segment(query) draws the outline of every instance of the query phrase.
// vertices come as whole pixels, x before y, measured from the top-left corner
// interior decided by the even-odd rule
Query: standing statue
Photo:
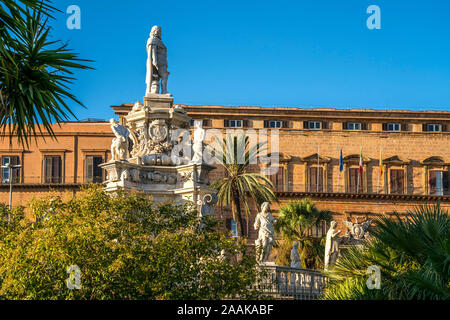
[[[129,133],[128,129],[118,123],[114,118],[110,120],[112,130],[115,136],[112,142],[111,149],[111,153],[112,157],[111,161],[116,161],[127,160],[128,156],[128,141]]]
[[[329,266],[333,264],[334,264],[337,259],[339,252],[339,239],[336,239],[337,236],[341,231],[342,230],[336,231],[337,224],[334,220],[333,222],[332,220],[330,228],[327,233],[326,239],[325,250],[325,258],[324,267],[325,271],[327,271]]]
[[[151,31],[150,36],[147,43],[147,52],[148,56],[147,61],[147,68],[146,81],[147,87],[146,92],[146,96],[150,94],[150,93],[155,94],[167,94],[167,84],[169,73],[167,70],[168,65],[167,60],[167,49],[161,39],[161,28],[158,26],[154,26]]]
[[[291,257],[290,255],[291,261],[291,267],[294,268],[301,268],[300,255],[299,257],[298,248],[299,244],[296,240],[296,242],[294,242],[291,252]]]
[[[195,129],[194,133],[193,146],[193,157],[191,163],[202,163],[203,157],[203,142],[205,138],[206,132],[202,127],[204,121],[200,120],[195,120],[194,123]]]
[[[264,202],[261,207],[261,212],[259,212],[256,218],[254,226],[255,230],[259,230],[258,234],[258,238],[255,242],[255,247],[257,255],[257,259],[259,263],[267,262],[274,242],[274,226],[275,220],[270,211],[270,202]]]

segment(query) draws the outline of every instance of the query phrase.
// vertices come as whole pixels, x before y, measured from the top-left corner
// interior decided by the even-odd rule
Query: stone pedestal
[[[113,160],[100,166],[107,171],[106,191],[110,192],[125,191],[137,191],[150,195],[155,202],[168,201],[179,203],[191,201],[197,204],[199,212],[203,211],[199,207],[205,205],[205,195],[215,195],[215,190],[211,188],[208,174],[214,167],[202,162],[194,163],[186,157],[177,157],[177,152],[171,152],[179,145],[177,130],[188,130],[190,126],[190,118],[183,108],[173,105],[173,99],[172,95],[149,94],[144,99],[144,105],[137,103],[125,118],[128,131],[126,136],[128,148],[126,160]],[[212,211],[208,207],[208,212]]]

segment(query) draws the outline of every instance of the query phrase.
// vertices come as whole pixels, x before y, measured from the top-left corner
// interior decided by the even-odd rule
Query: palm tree
[[[72,69],[85,69],[90,68],[79,63],[88,60],[79,59],[75,53],[68,49],[66,44],[62,44],[57,41],[50,40],[48,22],[51,13],[57,10],[50,5],[49,1],[31,0],[0,0],[0,38],[2,42],[0,49],[0,124],[4,133],[8,129],[9,136],[17,135],[18,142],[28,144],[32,136],[43,133],[43,129],[54,137],[54,133],[51,126],[53,122],[59,123],[74,115],[67,103],[72,101],[82,106],[81,102],[67,89],[74,79]]]
[[[364,244],[362,248],[351,248],[338,260],[330,273],[330,286],[327,290],[324,299],[382,299],[386,300],[439,299],[450,300],[450,217],[448,211],[443,210],[438,203],[437,205],[418,207],[408,213],[406,220],[397,215],[396,219],[382,218],[376,221],[372,232],[373,238]],[[381,286],[379,290],[370,290],[366,284],[369,276],[365,272],[369,266],[377,266],[381,273]]]
[[[295,241],[299,241],[299,251],[302,267],[311,269],[320,267],[323,262],[324,250],[322,243],[322,238],[315,237],[308,232],[312,227],[321,228],[323,221],[330,222],[332,218],[330,211],[317,209],[313,201],[308,198],[305,198],[300,201],[292,201],[280,208],[279,216],[275,228],[276,232],[281,232],[282,237],[289,242]]]
[[[233,218],[238,225],[238,236],[242,236],[245,234],[241,204],[243,204],[247,219],[250,213],[249,197],[253,200],[255,204],[259,206],[264,202],[278,201],[273,191],[273,184],[264,176],[260,174],[248,172],[252,160],[256,159],[260,152],[264,151],[263,147],[266,143],[250,146],[249,137],[244,135],[236,136],[232,136],[228,134],[223,140],[215,139],[219,145],[219,150],[215,149],[212,154],[216,160],[226,170],[226,176],[212,184],[218,191],[219,204],[224,206],[231,205],[232,209]]]

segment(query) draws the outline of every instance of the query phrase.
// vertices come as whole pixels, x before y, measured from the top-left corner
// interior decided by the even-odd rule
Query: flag
[[[342,149],[341,147],[339,162],[339,170],[341,173],[344,169],[343,156]]]
[[[362,174],[363,170],[363,160],[362,151],[362,147],[360,151],[360,156],[359,169],[359,173]]]

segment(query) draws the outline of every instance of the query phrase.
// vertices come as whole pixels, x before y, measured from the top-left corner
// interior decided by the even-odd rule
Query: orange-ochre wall
[[[403,214],[421,204],[440,202],[443,207],[450,210],[450,195],[432,196],[428,187],[428,171],[437,169],[449,172],[450,164],[450,111],[380,111],[359,109],[355,110],[278,108],[205,106],[183,106],[192,118],[207,120],[206,129],[214,128],[225,132],[224,119],[244,119],[248,127],[242,129],[263,129],[265,120],[284,120],[287,127],[279,129],[279,142],[280,164],[285,170],[283,186],[278,186],[277,195],[282,205],[289,201],[309,197],[315,201],[318,208],[330,210],[342,229],[342,219],[358,217],[365,219],[380,216],[391,216],[396,212]],[[23,167],[21,184],[14,185],[13,205],[26,205],[34,196],[41,197],[51,189],[57,192],[76,192],[86,181],[85,158],[90,155],[101,156],[104,161],[111,159],[110,147],[113,136],[109,123],[68,122],[54,128],[58,140],[39,137],[26,148],[20,147],[13,138],[11,146],[7,137],[0,141],[0,156],[18,156]],[[357,167],[361,148],[364,160],[364,192],[357,194],[346,193],[346,174],[339,174],[339,154],[342,147],[346,168]],[[43,159],[45,155],[60,155],[63,160],[63,183],[56,185],[43,185]],[[324,171],[324,190],[320,193],[309,190],[307,168],[316,166],[319,144],[320,148],[320,165]],[[389,173],[391,169],[400,169],[405,171],[405,191],[403,195],[391,195]],[[309,130],[303,127],[304,121],[317,120],[328,122],[327,128],[322,130]],[[343,130],[342,122],[367,122],[367,130],[357,131]],[[398,132],[387,132],[382,130],[382,124],[388,122],[402,123],[405,130]],[[423,124],[440,123],[444,131],[438,133],[422,132]],[[112,106],[122,122],[132,105]],[[0,185],[0,202],[9,202],[9,185]],[[384,160],[390,158],[394,161],[384,163],[384,175],[379,179],[379,168],[380,149]],[[223,177],[224,171],[218,168],[210,173],[210,182]],[[224,220],[230,217],[230,210],[217,208],[216,212],[218,217]],[[254,239],[253,221],[256,211],[254,207],[249,223],[249,239]],[[276,216],[279,204],[273,204],[272,208]],[[260,167],[254,166],[251,171],[258,171]],[[350,159],[352,155],[358,157]]]

